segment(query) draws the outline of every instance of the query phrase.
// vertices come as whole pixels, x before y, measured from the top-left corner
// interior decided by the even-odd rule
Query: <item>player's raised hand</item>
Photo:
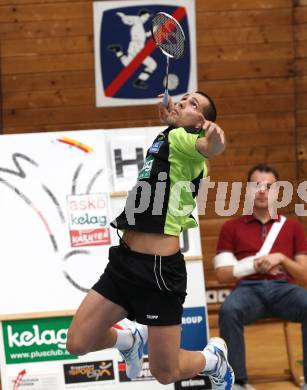
[[[209,121],[205,119],[202,128],[206,131],[205,137],[199,138],[197,141],[196,146],[199,152],[205,156],[205,157],[210,158],[216,156],[220,154],[225,150],[226,144],[226,140],[224,132],[216,123]]]
[[[168,105],[169,106],[166,106],[163,104],[163,99],[164,93],[161,94],[157,96],[162,99],[162,100],[159,101],[158,106],[159,117],[162,124],[168,124],[167,119],[170,113],[174,110],[175,106],[174,102],[171,96],[169,96]]]

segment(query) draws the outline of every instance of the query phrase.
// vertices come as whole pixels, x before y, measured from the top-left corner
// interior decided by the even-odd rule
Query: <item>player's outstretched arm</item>
[[[226,145],[226,138],[224,132],[216,123],[206,120],[205,121],[203,127],[206,132],[205,137],[199,138],[196,143],[196,147],[199,152],[206,157],[209,158],[222,154],[224,152]]]

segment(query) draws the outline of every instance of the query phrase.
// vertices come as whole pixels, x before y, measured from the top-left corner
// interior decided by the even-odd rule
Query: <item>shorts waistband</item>
[[[178,259],[178,257],[183,257],[183,256],[180,250],[177,252],[171,255],[165,256],[161,256],[157,254],[155,254],[157,255],[138,252],[131,250],[125,242],[121,238],[119,247],[121,251],[127,254],[129,254],[136,258],[138,258],[144,260],[153,260],[157,257],[162,259],[163,260],[170,261]]]

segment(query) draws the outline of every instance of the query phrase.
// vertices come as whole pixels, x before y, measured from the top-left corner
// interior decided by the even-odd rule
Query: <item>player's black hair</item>
[[[255,171],[258,171],[268,173],[272,173],[276,179],[277,182],[279,179],[279,175],[276,169],[269,165],[265,163],[261,163],[252,167],[249,171],[247,177],[249,182],[251,179],[251,177]]]
[[[210,121],[215,122],[217,117],[217,112],[215,104],[212,98],[207,94],[201,91],[197,91],[195,92],[205,97],[209,102],[208,106],[204,108],[204,109],[203,113],[206,119]]]
[[[140,9],[138,13],[138,16],[143,16],[141,15],[147,14],[151,15],[151,12],[149,10],[145,9]]]

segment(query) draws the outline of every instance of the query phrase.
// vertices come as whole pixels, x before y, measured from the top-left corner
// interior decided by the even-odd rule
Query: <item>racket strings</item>
[[[157,13],[153,19],[153,35],[156,45],[164,52],[171,57],[177,59],[183,56],[184,52],[184,47],[185,37],[183,32],[179,24],[176,20],[171,18],[165,14],[161,13]]]

